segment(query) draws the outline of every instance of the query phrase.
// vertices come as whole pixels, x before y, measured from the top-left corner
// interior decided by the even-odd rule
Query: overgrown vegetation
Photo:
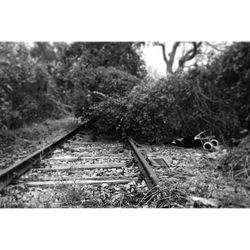
[[[57,102],[55,95],[56,89],[54,88],[53,77],[48,70],[48,64],[32,57],[32,50],[27,47],[24,43],[13,43],[9,42],[7,43],[1,42],[0,47],[1,60],[0,63],[0,81],[1,85],[0,92],[0,129],[15,129],[27,124],[40,121],[50,117],[57,118],[63,117],[67,112]]]
[[[1,83],[0,96],[0,123],[1,129],[15,129],[27,124],[40,121],[49,118],[60,118],[72,112],[78,117],[89,120],[89,126],[94,127],[97,132],[108,132],[115,133],[119,136],[127,134],[153,142],[165,142],[173,137],[189,135],[204,130],[224,140],[239,136],[240,131],[244,129],[249,130],[250,76],[250,43],[234,43],[223,52],[216,56],[211,57],[207,64],[193,67],[183,72],[178,71],[165,78],[154,80],[146,76],[145,65],[140,55],[141,42],[133,43],[78,42],[70,44],[62,43],[46,43],[36,42],[32,48],[23,43],[8,43],[0,43],[1,60],[0,65],[0,79]]]
[[[135,86],[128,95],[118,95],[105,97],[98,101],[88,103],[88,116],[96,118],[90,121],[90,125],[97,125],[97,129],[102,132],[118,132],[119,136],[125,133],[152,141],[165,142],[175,136],[183,136],[195,133],[202,130],[206,130],[223,140],[239,136],[240,131],[244,129],[249,129],[249,121],[250,85],[249,83],[250,43],[235,43],[223,53],[216,57],[206,66],[198,66],[181,74],[177,74],[155,81],[149,81],[145,79]],[[85,117],[87,112],[83,109],[78,115]]]
[[[47,119],[44,121],[37,123],[33,123],[29,125],[24,126],[14,130],[5,130],[4,133],[0,133],[0,169],[5,168],[17,161],[22,159],[26,157],[27,155],[32,153],[48,144],[53,142],[56,138],[61,136],[71,129],[76,126],[77,122],[76,118],[70,117],[65,118],[56,120],[54,119]]]
[[[24,43],[2,42],[0,45],[0,81],[1,85],[0,92],[0,129],[16,129],[24,125],[34,122],[38,122],[48,118],[57,118],[64,117],[70,113],[75,106],[76,114],[79,114],[79,109],[85,111],[87,106],[99,99],[106,94],[113,96],[125,95],[145,75],[145,70],[138,51],[141,43],[134,43],[130,42],[124,43],[81,43],[79,42],[70,44],[60,43],[56,43],[38,42],[31,46]]]
[[[249,178],[250,172],[250,136],[248,136],[242,140],[238,147],[233,148],[229,153],[229,154],[226,158],[222,160],[221,164],[223,171],[227,173],[227,175],[233,178],[234,179],[239,181],[244,184],[245,181]]]
[[[114,134],[121,138],[126,135],[152,143],[166,143],[174,137],[180,137],[190,135],[205,130],[210,134],[215,135],[220,141],[229,143],[232,138],[236,139],[242,137],[242,130],[248,135],[250,127],[250,43],[240,42],[231,44],[223,52],[206,57],[205,63],[198,63],[185,70],[185,64],[198,55],[199,62],[203,61],[202,48],[202,43],[193,43],[193,50],[188,50],[179,61],[180,70],[173,71],[175,54],[172,54],[170,69],[167,76],[159,79],[152,78],[147,74],[144,61],[141,56],[141,47],[145,43],[139,42],[110,42],[76,42],[71,44],[59,43],[37,42],[31,46],[24,43],[1,42],[0,47],[0,142],[2,159],[1,168],[35,150],[39,141],[43,144],[51,134],[56,135],[56,131],[74,124],[75,120],[61,119],[73,115],[88,121],[88,126],[97,133]],[[94,206],[99,207],[128,206],[137,207],[140,200],[141,206],[152,207],[170,207],[187,202],[185,190],[167,187],[163,186],[158,190],[151,190],[144,198],[140,196],[133,197],[125,193],[109,203],[104,198],[92,201],[87,200],[85,206]],[[222,170],[231,178],[238,181],[249,188],[249,134],[237,147],[229,151],[228,155],[221,163]],[[86,195],[83,190],[70,190],[63,201],[66,206],[75,204],[82,205],[82,197]],[[20,152],[21,145],[25,148],[25,152]],[[12,154],[16,157],[7,157]]]

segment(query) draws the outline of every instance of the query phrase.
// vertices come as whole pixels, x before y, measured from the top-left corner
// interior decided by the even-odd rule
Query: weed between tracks
[[[250,171],[250,136],[247,136],[240,144],[239,146],[231,150],[228,156],[221,162],[222,168],[223,171],[227,173],[227,175],[239,182],[244,182],[248,181],[249,183]],[[247,184],[250,185],[250,183]]]
[[[143,207],[139,204],[145,195],[147,189],[144,183],[133,182],[126,184],[116,184],[110,185],[106,184],[98,185],[87,185],[81,186],[76,184],[74,185],[66,185],[62,184],[56,185],[52,188],[45,189],[39,188],[29,188],[24,185],[20,185],[19,187],[8,187],[0,196],[0,207],[5,208],[136,208]]]
[[[130,183],[122,186],[113,185],[107,187],[107,183],[95,188],[86,189],[86,187],[74,186],[76,187],[68,186],[63,187],[60,191],[62,195],[61,204],[64,207],[74,207],[105,208],[103,207],[110,208],[114,207],[127,208],[184,208],[186,203],[190,200],[187,198],[187,194],[184,189],[179,189],[162,184],[144,193],[140,192],[136,188],[135,183]]]
[[[134,181],[125,185],[113,185],[103,184],[100,186],[91,186],[87,187],[83,186],[65,186],[60,189],[62,206],[65,207],[76,207],[105,208],[113,208],[117,207],[122,208],[138,208],[142,206],[138,205],[143,198],[146,193],[141,191],[146,188],[140,188]]]

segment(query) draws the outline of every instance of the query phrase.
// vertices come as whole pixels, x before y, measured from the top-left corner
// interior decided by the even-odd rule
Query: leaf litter
[[[155,190],[150,191],[144,200],[144,206],[149,207],[174,207],[199,208],[242,207],[250,207],[249,192],[243,186],[236,182],[231,178],[227,178],[222,171],[220,171],[221,162],[228,154],[228,150],[222,147],[218,150],[212,153],[203,149],[197,148],[193,149],[162,145],[160,146],[141,145],[143,151],[148,152],[149,163],[151,164],[161,181],[159,187]],[[155,164],[154,158],[160,158],[164,160],[166,164]]]

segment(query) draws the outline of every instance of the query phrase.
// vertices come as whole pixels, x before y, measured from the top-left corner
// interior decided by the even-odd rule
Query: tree
[[[46,70],[39,64],[38,64],[31,58],[28,47],[23,43],[16,43],[12,42],[6,43],[0,43],[0,53],[1,57],[0,70],[0,80],[1,84],[0,97],[0,122],[10,128],[14,128],[19,126],[31,117],[35,119],[38,112],[39,100],[45,101],[44,95],[46,97],[47,90],[48,78]]]
[[[36,60],[36,62],[43,64],[47,69],[50,74],[52,74],[56,66],[56,65],[61,59],[63,55],[65,50],[68,48],[68,44],[67,44],[63,42],[56,42],[52,43],[46,42],[35,42],[33,47],[30,50],[30,56]]]
[[[172,47],[171,51],[170,51],[167,56],[166,49],[166,47],[164,43],[156,42],[155,41],[154,45],[159,46],[163,49],[162,50],[163,59],[166,64],[166,74],[174,74],[174,71],[173,67],[176,57],[177,50],[183,42],[175,42]],[[199,55],[199,48],[201,47],[202,43],[203,42],[187,42],[192,45],[190,49],[185,50],[184,49],[182,54],[178,59],[178,67],[176,71],[175,72],[182,72],[187,62],[192,60],[198,53]]]
[[[69,48],[65,52],[63,59],[64,63],[71,67],[75,63],[80,60],[82,64],[84,64],[86,68],[93,67],[93,68],[102,67],[114,67],[120,70],[124,71],[140,78],[144,77],[146,72],[145,69],[145,64],[141,58],[139,50],[142,43],[140,42],[135,43],[131,42],[76,42],[71,44]]]
[[[30,52],[31,56],[39,61],[41,61],[45,63],[49,63],[55,60],[56,58],[56,54],[54,50],[54,47],[48,42],[35,42],[34,45],[34,47],[32,47]]]
[[[207,41],[203,43],[206,45],[208,46],[206,47],[209,47],[218,52],[225,52],[228,47],[231,43],[229,42],[209,42]]]

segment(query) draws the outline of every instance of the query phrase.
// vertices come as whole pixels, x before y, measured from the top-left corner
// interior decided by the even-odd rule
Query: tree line
[[[44,42],[37,42],[33,44],[2,42],[0,46],[0,128],[14,129],[26,124],[52,117],[57,118],[73,113],[77,117],[89,120],[89,126],[99,132],[112,132],[120,136],[127,134],[147,139],[152,141],[163,142],[174,136],[183,136],[203,130],[207,130],[225,140],[238,135],[244,129],[249,129],[249,115],[250,43],[239,42],[220,48],[211,43],[205,43],[221,53],[205,54],[202,49],[205,42],[188,42],[189,46],[177,58],[177,52],[184,43],[175,41],[168,55],[164,43],[158,42],[153,43],[154,46],[160,46],[166,67],[167,76],[155,79],[148,74],[145,63],[141,56],[141,48],[147,43],[143,42],[75,42],[70,44],[59,42],[52,43]],[[203,64],[205,55],[209,59]],[[194,62],[191,67],[187,67],[190,62]]]
[[[145,68],[138,52],[142,43],[131,43],[133,42],[121,43],[87,42],[77,42],[69,44],[61,42],[36,42],[32,45],[24,43],[2,42],[0,44],[0,122],[1,128],[14,129],[24,125],[50,117],[59,118],[74,111],[77,102],[76,97],[81,90],[87,96],[89,91],[95,90],[95,84],[102,83],[102,77],[112,77],[114,73],[119,79],[125,76],[126,73],[140,79],[144,77],[145,73]]]

